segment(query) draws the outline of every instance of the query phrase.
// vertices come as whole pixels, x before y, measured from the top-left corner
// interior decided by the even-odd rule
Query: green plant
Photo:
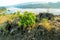
[[[4,24],[0,24],[0,31],[6,32],[7,30],[6,29],[6,25],[8,28],[7,23],[2,23]]]
[[[25,29],[26,27],[31,25],[34,24],[35,24],[35,22],[36,16],[31,12],[24,12],[24,13],[19,15],[20,21],[18,22],[18,26],[21,27],[21,25],[25,25],[24,26]]]

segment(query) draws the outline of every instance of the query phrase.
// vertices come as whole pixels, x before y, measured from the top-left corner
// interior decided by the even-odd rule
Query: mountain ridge
[[[38,2],[26,2],[28,3],[23,3],[14,5],[8,6],[3,6],[7,8],[7,7],[11,7],[22,8],[60,8],[60,2],[53,3],[53,2],[44,3]]]
[[[27,3],[19,4],[14,6],[14,7],[21,8],[60,8],[60,2],[54,3],[51,2],[45,3],[33,2],[29,2]]]

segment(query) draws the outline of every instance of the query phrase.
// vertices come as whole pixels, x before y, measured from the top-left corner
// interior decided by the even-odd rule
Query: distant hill
[[[26,3],[14,5],[14,7],[21,8],[60,8],[60,2],[55,3],[49,2],[50,3],[45,3],[33,2],[30,2]]]
[[[8,6],[3,6],[7,8],[10,7],[22,8],[60,8],[60,2],[53,3],[51,2],[46,3],[34,2],[29,2],[25,3],[19,4]]]

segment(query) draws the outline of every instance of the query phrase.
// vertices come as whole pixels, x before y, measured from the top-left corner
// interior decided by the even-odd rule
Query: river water
[[[38,14],[42,12],[46,12],[53,13],[55,15],[60,15],[60,9],[55,9],[49,8],[51,9],[42,8],[30,9],[26,9],[14,8],[12,8],[8,9],[12,11],[10,12],[13,12],[17,10],[21,10],[19,11],[22,12],[22,13],[26,11],[36,13],[34,14]]]

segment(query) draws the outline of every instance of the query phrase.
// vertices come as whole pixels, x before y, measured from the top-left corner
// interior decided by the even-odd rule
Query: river
[[[25,11],[32,12],[36,14],[38,14],[42,12],[46,12],[53,13],[55,15],[60,15],[60,9],[55,9],[49,8],[51,9],[41,8],[31,9],[27,9],[15,8],[10,8],[8,9],[12,11],[10,12],[13,12],[17,10],[21,10],[19,11],[23,13]]]

